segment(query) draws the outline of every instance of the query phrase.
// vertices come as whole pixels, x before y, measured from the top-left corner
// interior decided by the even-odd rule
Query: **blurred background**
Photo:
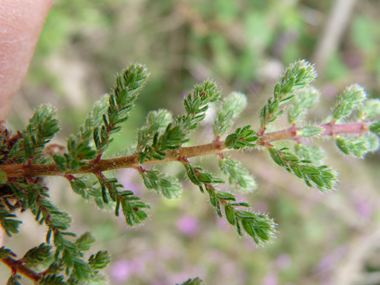
[[[320,76],[314,84],[323,93],[319,105],[309,115],[307,122],[320,122],[327,117],[338,94],[348,85],[358,83],[365,87],[370,98],[379,98],[380,92],[380,1],[370,0],[298,0],[234,0],[195,1],[151,0],[83,0],[70,1],[56,0],[43,30],[27,77],[14,101],[9,123],[14,130],[24,128],[35,107],[43,103],[49,103],[57,107],[62,129],[55,141],[63,145],[69,134],[75,132],[94,102],[113,87],[116,74],[133,62],[145,63],[152,74],[124,130],[116,139],[108,153],[124,150],[136,141],[136,128],[142,125],[149,110],[163,108],[171,110],[175,116],[183,113],[182,98],[195,84],[211,77],[222,86],[224,97],[234,90],[247,94],[248,107],[236,125],[251,124],[257,129],[260,109],[271,93],[284,68],[295,60],[304,58],[315,64]],[[256,211],[267,212],[278,224],[278,233],[274,243],[258,249],[248,237],[239,238],[233,227],[217,217],[206,196],[184,178],[184,172],[174,163],[161,166],[161,170],[178,176],[183,182],[184,190],[180,199],[167,200],[144,188],[137,172],[132,169],[122,170],[117,175],[126,188],[133,191],[152,207],[149,220],[137,228],[128,228],[122,217],[118,218],[75,195],[63,178],[48,178],[52,199],[73,217],[72,231],[79,234],[92,231],[97,241],[91,252],[106,248],[112,255],[112,263],[105,271],[109,284],[146,284],[161,285],[181,283],[190,277],[200,276],[208,284],[258,284],[267,285],[316,284],[363,285],[380,284],[380,207],[379,154],[368,154],[365,161],[344,156],[335,148],[333,141],[318,141],[330,153],[326,163],[338,170],[340,182],[336,191],[322,195],[315,189],[309,189],[298,179],[272,163],[264,151],[230,153],[232,157],[239,159],[254,175],[259,186],[255,192],[239,197],[251,203]],[[46,228],[36,224],[32,217],[25,212],[20,234],[4,243],[20,255],[44,240]],[[211,142],[211,118],[194,135],[193,144]],[[216,159],[211,157],[193,161],[220,175]],[[1,265],[0,280],[5,280],[10,273]],[[287,127],[285,116],[279,127]]]

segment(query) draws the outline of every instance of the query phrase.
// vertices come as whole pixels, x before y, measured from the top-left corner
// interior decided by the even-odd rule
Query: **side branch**
[[[12,272],[12,273],[16,274],[17,273],[21,274],[37,283],[42,278],[41,275],[26,267],[20,262],[8,256],[7,257],[0,259],[0,261],[7,265],[7,266],[11,268]]]
[[[314,137],[327,136],[334,136],[338,134],[361,134],[369,132],[368,128],[371,123],[369,122],[361,122],[357,123],[353,123],[337,125],[329,123],[329,124],[315,126],[323,128],[323,131],[319,134]],[[259,139],[256,144],[266,145],[265,144],[275,141],[286,140],[297,140],[303,138],[300,134],[301,128],[293,126],[289,128],[284,130],[259,135]]]

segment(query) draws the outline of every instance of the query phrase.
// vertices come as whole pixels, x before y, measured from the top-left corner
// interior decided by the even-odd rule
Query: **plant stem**
[[[37,273],[23,265],[22,263],[8,256],[7,257],[0,259],[1,263],[2,262],[12,269],[13,274],[19,273],[32,280],[36,283],[38,283],[42,277]]]
[[[62,172],[56,164],[50,164],[14,165],[0,165],[0,170],[5,172],[8,178],[15,177],[57,176],[72,175],[86,173],[91,173],[124,168],[135,168],[142,166],[168,162],[172,161],[176,161],[181,157],[193,157],[219,154],[231,150],[226,148],[223,141],[216,141],[207,144],[189,147],[185,147],[175,150],[170,150],[166,151],[166,157],[162,160],[154,159],[145,162],[141,166],[136,160],[136,154],[129,156],[117,158],[90,161],[85,165],[80,167],[78,171],[70,171]],[[369,122],[361,122],[357,123],[353,123],[336,125],[331,123],[317,126],[323,128],[323,131],[315,137],[324,136],[334,136],[338,134],[359,134],[368,133]],[[259,138],[257,144],[262,145],[266,145],[271,142],[283,140],[298,140],[303,137],[298,133],[301,129],[294,126],[284,130],[262,134],[258,134]]]
[[[175,161],[180,157],[192,157],[209,155],[221,153],[230,150],[224,147],[224,141],[219,142],[213,142],[209,144],[182,148],[175,150],[170,150],[166,151],[166,156],[164,160],[153,159],[145,162],[141,165],[136,161],[137,156],[133,155],[124,157],[100,160],[99,162],[95,161],[90,161],[84,166],[80,167],[78,171],[70,171],[62,172],[56,164],[33,164],[28,166],[22,165],[0,165],[0,170],[5,172],[8,178],[13,177],[24,177],[47,176],[60,176],[87,173],[94,173],[94,172],[111,170],[125,168],[134,168],[147,165],[162,163],[171,161]]]
[[[332,123],[321,125],[315,126],[323,128],[323,131],[315,137],[326,136],[331,136],[333,137],[338,134],[361,134],[369,132],[368,128],[371,123],[369,122],[361,122],[357,123],[342,124],[338,125]],[[297,140],[303,137],[298,132],[303,128],[298,128],[294,126],[284,130],[259,135],[259,139],[256,144],[266,145],[265,144],[275,141],[286,140]]]

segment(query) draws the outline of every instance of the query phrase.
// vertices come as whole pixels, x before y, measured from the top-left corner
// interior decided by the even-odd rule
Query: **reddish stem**
[[[174,150],[167,150],[165,159],[162,160],[154,159],[147,161],[140,165],[136,160],[136,154],[124,157],[109,159],[89,161],[86,165],[80,167],[79,171],[70,171],[62,172],[56,164],[40,164],[42,165],[33,164],[29,166],[21,165],[0,165],[0,170],[6,172],[9,181],[14,177],[58,176],[88,173],[92,173],[123,168],[136,168],[140,166],[149,165],[174,161],[186,162],[187,158],[193,157],[219,154],[231,150],[226,148],[223,141],[215,141],[208,144],[182,148]],[[353,123],[339,125],[331,124],[327,124],[316,126],[323,128],[323,131],[315,137],[326,136],[334,136],[338,134],[359,134],[368,133],[370,122]],[[271,142],[283,140],[292,140],[297,141],[303,137],[299,135],[301,128],[297,128],[294,126],[284,130],[262,134],[258,134],[259,138],[257,145],[271,146]]]
[[[71,181],[78,179],[73,175],[64,175],[65,178]]]
[[[0,261],[7,265],[7,266],[11,268],[13,276],[14,275],[18,274],[17,273],[21,274],[37,283],[42,279],[41,275],[28,268],[25,266],[20,262],[19,261],[8,256],[4,258],[0,259]]]
[[[137,170],[142,173],[144,173],[148,171],[146,170],[141,166],[138,166],[140,167],[137,167]]]
[[[369,122],[361,122],[357,123],[353,123],[337,125],[331,123],[315,126],[323,128],[323,131],[319,134],[314,137],[327,136],[334,136],[338,134],[360,134],[369,132],[368,128],[371,123]],[[257,144],[264,145],[270,142],[282,140],[297,140],[303,137],[299,134],[302,128],[298,128],[293,125],[293,126],[287,129],[279,131],[263,134],[262,135],[258,134],[259,138]]]

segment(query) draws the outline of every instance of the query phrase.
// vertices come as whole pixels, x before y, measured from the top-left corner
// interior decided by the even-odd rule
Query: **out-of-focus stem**
[[[315,61],[318,72],[322,74],[325,70],[328,61],[330,57],[337,49],[340,43],[342,37],[349,23],[350,17],[354,9],[357,0],[335,0],[331,11],[328,20],[324,22],[326,22],[323,33],[313,55],[313,63]]]

